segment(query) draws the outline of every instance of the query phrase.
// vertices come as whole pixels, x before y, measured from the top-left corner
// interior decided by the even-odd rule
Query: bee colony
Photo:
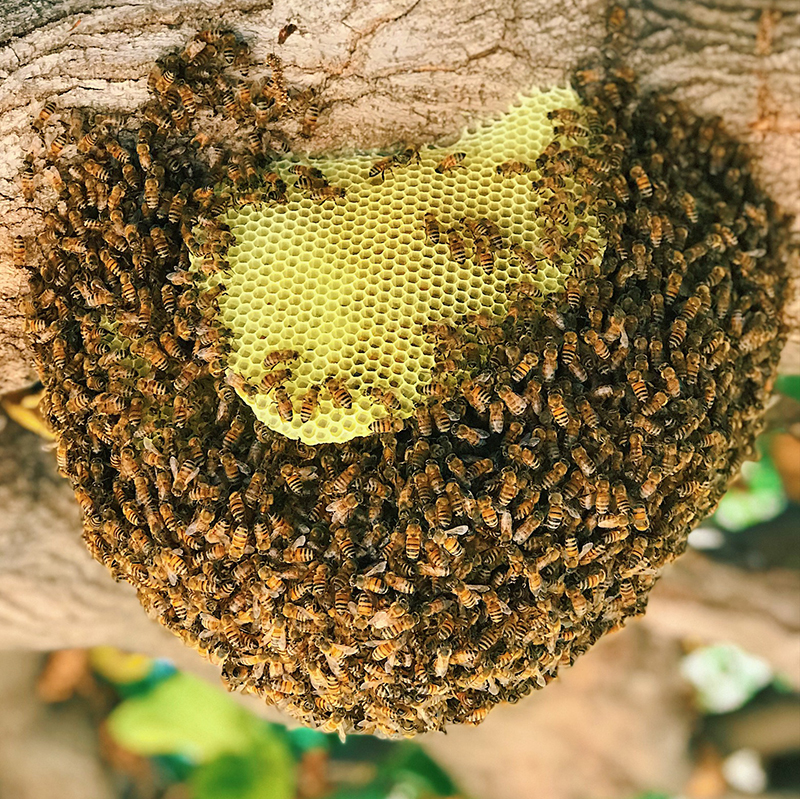
[[[492,165],[495,180],[531,192],[531,213],[511,226],[501,209],[424,203],[397,220],[426,263],[464,271],[494,287],[462,312],[408,321],[429,337],[430,355],[408,392],[374,378],[364,384],[325,368],[296,397],[290,378],[303,362],[293,339],[269,336],[258,350],[259,320],[238,330],[229,290],[249,217],[276,218],[293,204],[332,223],[349,190],[307,165],[287,175],[292,137],[312,131],[320,108],[293,95],[274,56],[260,78],[242,77],[249,49],[232,33],[206,31],[160,61],[150,78],[152,98],[138,118],[84,117],[48,102],[33,125],[43,139],[21,176],[23,192],[32,197],[46,180],[55,192],[35,259],[32,244],[18,240],[14,258],[30,274],[27,332],[46,391],[44,413],[58,436],[57,459],[84,513],[84,539],[95,558],[133,586],[150,614],[216,664],[229,688],[247,690],[321,730],[403,736],[483,720],[491,708],[545,686],[604,634],[642,611],[660,569],[682,552],[690,528],[712,510],[744,459],[751,457],[782,344],[781,222],[750,174],[747,153],[715,120],[699,119],[664,96],[638,97],[631,74],[620,66],[582,70],[575,76],[580,101],[549,109],[553,137],[527,160],[518,155]],[[368,398],[385,410],[363,435],[315,444],[273,430],[260,417],[303,426],[335,408],[347,410]],[[475,166],[465,149],[438,153],[423,148],[372,159],[365,180],[400,185],[403,169],[426,169],[444,178]],[[258,372],[239,368],[242,344],[259,353]]]

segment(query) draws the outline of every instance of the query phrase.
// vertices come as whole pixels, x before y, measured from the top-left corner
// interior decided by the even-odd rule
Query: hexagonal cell
[[[575,253],[562,252],[562,264],[524,274],[509,248],[519,243],[537,253],[545,219],[535,213],[545,200],[530,187],[539,172],[505,177],[495,172],[500,162],[518,160],[532,165],[553,138],[553,125],[546,115],[551,108],[578,108],[578,98],[568,89],[522,96],[506,113],[472,125],[451,148],[423,147],[418,163],[397,164],[383,181],[370,180],[367,173],[379,154],[313,159],[330,185],[344,187],[346,198],[319,203],[289,187],[287,205],[231,209],[225,217],[236,239],[226,256],[232,268],[222,279],[227,290],[219,299],[221,320],[233,331],[230,366],[244,376],[264,376],[263,357],[272,350],[291,349],[301,353],[285,385],[296,410],[291,422],[281,420],[272,396],[260,394],[248,401],[259,419],[276,431],[311,444],[345,440],[370,433],[369,424],[387,415],[384,406],[361,394],[366,386],[391,386],[403,405],[398,417],[409,416],[420,399],[418,388],[431,380],[434,346],[423,330],[430,321],[456,322],[469,312],[504,314],[507,300],[505,282],[534,281],[544,293],[560,290]],[[507,247],[495,255],[495,272],[486,275],[477,263],[466,219],[475,222],[485,217],[499,229]],[[462,266],[452,261],[444,231],[454,227],[466,240],[467,261]],[[299,406],[311,385],[321,386],[318,409],[309,423],[299,420]],[[336,408],[326,378],[338,378],[354,398],[353,409]],[[467,152],[463,165],[438,174],[434,169],[449,153]],[[442,234],[439,245],[430,241],[424,223],[425,213],[435,214]],[[289,170],[297,161],[285,160],[272,165],[290,185],[294,180]],[[580,219],[589,226],[588,238],[603,248],[594,217]]]

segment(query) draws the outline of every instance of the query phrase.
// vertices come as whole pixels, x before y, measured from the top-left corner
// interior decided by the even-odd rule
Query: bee
[[[662,479],[662,473],[660,469],[655,467],[650,469],[644,482],[640,488],[640,496],[644,499],[646,499],[654,494],[658,487]]]
[[[274,388],[283,384],[291,377],[291,371],[287,369],[279,369],[267,373],[259,384],[260,391],[267,392]]]
[[[533,352],[527,352],[511,372],[511,379],[515,382],[520,382],[526,378],[533,367],[537,365],[538,361],[538,356]]]
[[[641,531],[646,531],[650,525],[648,515],[645,506],[641,504],[638,504],[633,507],[633,524],[636,530]]]
[[[274,396],[279,417],[285,422],[291,422],[294,415],[294,411],[291,399],[283,385],[278,385],[275,389]]]
[[[584,332],[583,337],[584,341],[591,346],[592,346],[596,355],[603,360],[608,360],[610,357],[610,352],[606,344],[600,337],[596,330],[590,329]]]
[[[554,380],[558,364],[558,356],[559,352],[557,347],[553,344],[549,344],[544,347],[543,356],[542,375],[543,379],[547,384]]]
[[[435,245],[439,243],[440,239],[440,229],[436,218],[434,214],[429,212],[424,215],[424,224],[426,237]]]
[[[21,173],[21,182],[23,197],[28,202],[32,201],[35,195],[35,187],[34,183],[35,173],[31,157],[26,159],[26,164]]]
[[[645,171],[640,165],[635,165],[630,171],[630,176],[636,184],[636,187],[642,197],[645,198],[652,196],[653,192],[653,188],[649,178]]]
[[[332,186],[324,186],[322,187],[316,187],[311,190],[309,196],[316,201],[323,202],[329,199],[345,198],[345,189],[340,187]]]
[[[21,269],[25,267],[27,258],[25,241],[22,236],[15,236],[12,245],[12,257],[14,266]]]
[[[489,433],[462,424],[456,426],[453,432],[456,437],[464,441],[471,446],[476,447],[480,445],[485,439],[489,437]]]
[[[63,128],[51,141],[47,151],[47,155],[49,159],[54,161],[58,159],[67,143],[67,131]]]
[[[503,402],[510,413],[515,416],[521,416],[525,411],[529,404],[527,399],[513,391],[510,386],[505,384],[497,387],[497,394]]]
[[[549,496],[549,507],[545,523],[546,527],[552,530],[558,529],[562,525],[565,513],[563,505],[563,495],[558,492],[552,492]]]
[[[32,124],[32,128],[37,131],[41,131],[51,116],[55,113],[57,106],[54,100],[51,99],[45,102],[44,106],[41,109],[37,117]]]
[[[577,540],[574,535],[568,535],[564,542],[563,551],[564,566],[568,569],[574,569],[578,567],[580,560],[580,555],[578,547]]]
[[[330,377],[324,381],[325,388],[327,388],[331,396],[334,406],[349,409],[353,407],[353,400],[351,395],[338,378]]]
[[[393,156],[389,157],[383,158],[373,163],[369,171],[368,178],[381,177],[381,183],[385,178],[386,171],[392,173],[393,166],[396,164],[396,159]],[[432,214],[426,214],[426,220],[428,216],[432,216]]]
[[[463,164],[461,163],[466,156],[466,153],[462,152],[456,152],[448,155],[437,164],[435,171],[439,174],[443,174],[457,167],[465,168]]]
[[[429,407],[430,414],[437,429],[441,432],[447,432],[450,430],[452,423],[451,419],[444,407],[440,402],[436,402]]]
[[[545,474],[541,481],[541,488],[545,490],[549,490],[562,481],[568,470],[567,464],[563,461],[557,461],[551,469],[550,471]]]
[[[389,410],[401,410],[401,404],[399,399],[395,393],[390,390],[384,390],[376,386],[374,386],[369,388],[367,392],[370,396]]]
[[[312,104],[307,107],[303,117],[301,131],[301,136],[308,138],[312,136],[317,126],[320,113],[320,109],[318,105]]]
[[[312,385],[304,395],[301,403],[300,416],[302,422],[304,423],[310,420],[318,406],[319,396],[321,389],[316,385]]]
[[[668,346],[673,349],[680,347],[683,343],[686,337],[688,329],[686,321],[682,319],[676,319],[672,324],[670,329],[668,341]]]
[[[390,417],[384,417],[384,418],[376,420],[370,423],[370,431],[375,434],[381,434],[396,433],[402,431],[404,424],[401,420]]]
[[[564,405],[563,396],[558,392],[551,392],[548,397],[548,406],[556,422],[559,426],[564,427],[570,422],[570,416]]]
[[[495,401],[489,404],[489,426],[492,432],[499,434],[503,432],[504,428],[504,406],[502,402],[498,401]]]
[[[649,392],[642,378],[641,372],[637,370],[632,370],[628,372],[627,379],[638,401],[643,404],[647,404],[649,399]]]
[[[661,410],[667,403],[669,399],[667,395],[663,392],[658,392],[642,407],[641,412],[643,416],[650,416]]]
[[[503,162],[496,167],[497,174],[507,177],[518,175],[526,174],[531,172],[532,168],[523,162],[513,160],[511,161]]]
[[[232,560],[240,560],[244,555],[245,549],[248,543],[250,531],[247,526],[240,524],[235,528],[230,540],[230,544],[227,551],[228,557]]]
[[[578,445],[571,450],[571,454],[574,461],[584,475],[588,477],[595,473],[596,467],[589,457],[585,449]]]
[[[538,272],[538,261],[532,253],[520,245],[515,245],[512,249],[512,253],[517,257],[522,264],[529,272],[534,273]]]
[[[505,507],[515,498],[519,491],[519,487],[517,475],[513,468],[507,467],[501,471],[501,480],[497,502],[501,507]]]
[[[477,262],[486,274],[492,274],[494,270],[495,262],[494,254],[486,238],[481,237],[475,240],[475,254]]]
[[[669,396],[673,398],[679,397],[681,392],[679,380],[678,380],[675,369],[671,366],[663,365],[660,371],[661,376],[665,383],[666,391]]]
[[[466,260],[466,251],[464,241],[459,232],[452,228],[447,231],[447,240],[451,258],[460,265],[464,264]]]

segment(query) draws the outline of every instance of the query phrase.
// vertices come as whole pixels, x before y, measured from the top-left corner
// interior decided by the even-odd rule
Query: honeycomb
[[[544,219],[535,215],[542,198],[530,186],[538,171],[505,177],[496,171],[502,162],[517,161],[532,165],[555,136],[548,110],[581,107],[573,90],[559,88],[521,96],[508,113],[469,128],[452,147],[421,149],[418,160],[396,165],[382,177],[368,176],[379,154],[363,154],[312,161],[331,185],[345,189],[346,197],[321,203],[292,188],[284,205],[241,206],[223,217],[236,239],[226,255],[232,269],[224,280],[226,292],[220,299],[220,315],[232,332],[230,368],[256,386],[267,373],[262,363],[269,352],[294,349],[299,358],[275,368],[289,368],[292,374],[284,385],[294,407],[290,422],[280,417],[273,391],[242,396],[260,420],[279,433],[309,444],[344,441],[370,434],[370,424],[390,413],[369,391],[374,388],[391,391],[400,403],[397,418],[409,417],[419,399],[418,389],[430,380],[435,347],[424,331],[427,324],[459,320],[469,313],[504,314],[508,283],[533,281],[544,295],[561,289],[575,255],[565,251],[559,263],[542,260],[536,273],[527,271],[509,249],[518,244],[535,254]],[[478,263],[463,218],[488,218],[500,229],[506,248],[496,254],[494,271],[489,275]],[[299,412],[306,391],[332,377],[342,381],[354,400],[350,409],[336,406],[323,386],[315,414],[303,424]],[[462,266],[450,257],[445,231],[458,229],[467,245],[467,259]],[[424,214],[435,213],[442,234],[436,246],[426,236]],[[440,174],[435,167],[453,152],[467,153],[459,166]],[[296,161],[285,160],[271,166],[290,186]],[[585,238],[601,243],[594,217],[580,220],[591,226]]]

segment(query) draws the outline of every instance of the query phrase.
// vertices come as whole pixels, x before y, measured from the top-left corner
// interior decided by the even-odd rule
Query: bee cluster
[[[599,265],[578,264],[565,292],[542,303],[517,285],[505,319],[476,314],[459,324],[435,326],[439,361],[460,360],[469,373],[457,384],[449,370],[438,372],[412,417],[376,435],[314,447],[283,437],[257,421],[226,378],[226,334],[217,319],[218,290],[190,270],[190,252],[201,254],[200,276],[222,270],[229,234],[216,220],[231,198],[210,188],[224,175],[233,188],[279,202],[284,189],[270,177],[263,146],[252,154],[256,171],[191,130],[196,113],[215,114],[264,138],[277,139],[265,126],[292,105],[276,58],[259,89],[229,76],[247,51],[231,34],[205,32],[161,64],[151,81],[154,98],[136,135],[106,117],[86,131],[73,119],[44,145],[59,202],[48,215],[41,262],[30,269],[29,337],[46,390],[45,414],[58,434],[58,466],[71,480],[84,515],[86,544],[117,578],[131,582],[151,615],[221,667],[227,686],[251,692],[321,729],[403,735],[481,721],[492,707],[544,686],[606,632],[642,611],[659,568],[682,552],[690,526],[712,509],[743,460],[751,456],[780,350],[783,282],[776,214],[751,177],[746,152],[713,121],[697,118],[665,97],[638,98],[627,71],[583,70],[577,77],[588,109],[577,118],[564,114],[562,140],[579,134],[586,146],[551,146],[538,165],[544,182],[573,169],[588,187],[609,243]],[[52,108],[35,123],[43,133]],[[75,145],[67,166],[60,152]]]

